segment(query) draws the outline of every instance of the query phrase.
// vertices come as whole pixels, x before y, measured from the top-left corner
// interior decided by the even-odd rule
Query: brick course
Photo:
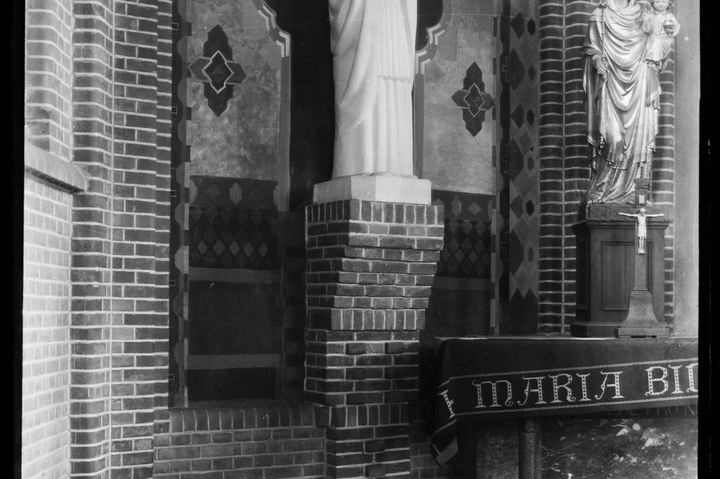
[[[324,430],[317,427],[314,407],[308,404],[265,401],[261,404],[249,404],[244,406],[171,409],[157,414],[158,423],[166,423],[166,427],[155,435],[155,447],[152,477],[158,479],[183,479],[187,477],[248,478],[270,479],[277,478],[324,478],[325,436]]]

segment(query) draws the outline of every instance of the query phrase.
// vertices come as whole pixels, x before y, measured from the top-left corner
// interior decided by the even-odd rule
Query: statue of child
[[[674,37],[679,33],[680,25],[676,18],[668,9],[673,0],[651,0],[652,9],[645,12],[642,19],[643,23],[643,31],[649,35],[647,40],[645,61],[649,64],[659,73],[664,69],[674,41]]]

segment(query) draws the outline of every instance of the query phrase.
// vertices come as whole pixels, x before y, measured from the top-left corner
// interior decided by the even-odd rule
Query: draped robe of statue
[[[656,77],[657,73],[645,62],[647,35],[642,29],[642,12],[634,0],[607,0],[605,8],[598,7],[592,13],[583,50],[585,64],[583,82],[586,94],[588,121],[588,140],[590,151],[592,171],[587,198],[588,203],[628,203],[634,201],[634,179],[639,178],[649,179],[652,159],[657,131],[659,84]],[[604,79],[599,73],[596,64],[603,57],[608,70]]]
[[[329,0],[329,11],[331,26],[331,48],[333,55],[336,123],[333,178],[362,174],[391,175],[413,177],[412,89],[414,80],[415,42],[417,15],[417,0]]]

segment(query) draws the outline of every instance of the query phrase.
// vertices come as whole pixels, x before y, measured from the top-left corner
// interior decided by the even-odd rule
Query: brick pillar
[[[439,206],[392,203],[352,199],[308,206],[306,212],[307,268],[307,339],[305,394],[308,401],[324,406],[324,424],[327,428],[326,478],[367,477],[410,477],[409,417],[408,402],[417,398],[419,333],[423,327],[436,266],[443,243],[443,209]]]

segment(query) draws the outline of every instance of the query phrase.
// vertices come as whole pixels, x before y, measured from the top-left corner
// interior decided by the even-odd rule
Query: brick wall
[[[88,189],[75,197],[73,214],[72,303],[71,352],[73,357],[71,375],[71,427],[74,438],[71,453],[71,471],[75,476],[108,477],[109,462],[107,455],[109,450],[110,372],[111,271],[112,227],[111,207],[112,191],[112,130],[111,126],[112,100],[112,6],[110,1],[74,3],[75,29],[73,34],[75,79],[73,89],[74,149],[73,160],[88,176]]]
[[[72,61],[73,51],[71,39],[73,25],[71,0],[28,0],[25,4],[26,8],[25,57],[25,120],[33,125],[28,137],[29,141],[59,157],[68,161],[72,144],[71,131],[71,119]]]
[[[114,123],[115,127],[113,159],[113,282],[112,353],[110,366],[112,370],[111,457],[112,477],[144,478],[152,476],[154,410],[167,406],[168,323],[169,161],[171,51],[170,28],[171,5],[169,1],[116,1],[114,5]]]
[[[167,317],[169,197],[170,63],[170,2],[129,2],[104,0],[75,3],[74,60],[74,160],[88,176],[88,191],[76,196],[73,218],[75,225],[73,238],[72,415],[73,442],[71,457],[73,475],[91,477],[151,477],[155,410],[167,403]]]
[[[673,50],[670,55],[666,68],[660,75],[660,81],[662,92],[660,97],[659,130],[656,140],[656,148],[653,158],[652,183],[654,204],[658,206],[664,206],[668,208],[674,220],[676,203],[675,190],[675,113],[675,55]],[[665,321],[671,323],[675,317],[675,282],[676,278],[675,261],[676,248],[675,237],[675,222],[671,221],[665,233]]]
[[[541,0],[539,9],[540,27],[540,192],[541,197],[540,254],[540,331],[567,333],[575,312],[575,237],[571,225],[576,223],[579,204],[588,187],[590,172],[587,155],[586,130],[581,52],[589,17],[597,3],[589,0],[560,1],[556,0]],[[656,205],[673,207],[674,156],[673,97],[674,85],[674,63],[670,61],[667,69],[661,76],[662,93],[659,120],[660,130],[656,140],[657,147],[653,158],[653,200]],[[671,225],[666,234],[666,298],[666,320],[672,319],[674,258],[673,247],[673,231]]]
[[[563,101],[564,64],[563,56],[564,2],[553,0],[540,0],[539,6],[540,66],[539,118],[540,206],[539,253],[539,330],[562,332],[565,321],[565,313],[563,309],[563,247],[564,243],[563,226],[564,183],[563,154]]]
[[[23,271],[22,418],[22,475],[23,479],[42,478],[52,479],[68,477],[69,444],[69,412],[70,354],[69,347],[70,305],[70,216],[72,196],[68,192],[33,176],[25,175],[25,195]]]
[[[21,473],[23,478],[67,478],[69,471],[70,441],[69,406],[70,384],[70,250],[72,193],[76,188],[62,181],[72,175],[69,164],[71,144],[70,98],[72,78],[71,0],[32,0],[25,3],[25,101],[24,108],[26,151],[24,183],[22,307],[21,447]]]
[[[221,479],[242,478],[272,479],[277,478],[324,478],[325,431],[315,426],[315,414],[312,406],[264,401],[255,405],[249,404],[243,407],[174,409],[161,413],[169,422],[168,430],[155,436],[153,478],[158,479],[174,479],[207,478]]]

